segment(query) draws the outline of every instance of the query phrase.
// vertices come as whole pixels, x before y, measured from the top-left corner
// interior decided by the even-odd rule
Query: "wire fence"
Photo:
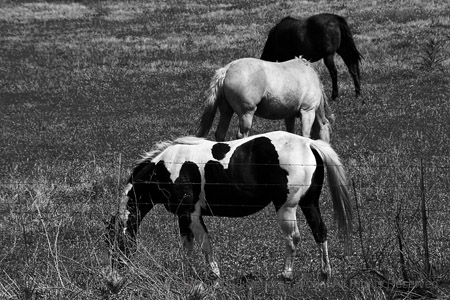
[[[62,247],[73,247],[74,243],[87,244],[86,237],[103,247],[105,229],[110,217],[117,209],[121,191],[127,178],[128,171],[114,165],[93,171],[94,176],[86,176],[83,169],[79,178],[67,178],[52,180],[52,176],[39,176],[25,180],[13,179],[0,181],[0,234],[3,246],[0,252],[0,261],[9,261],[11,249],[19,249],[46,246],[42,241],[50,237],[60,243]],[[364,240],[364,245],[358,246],[362,249],[367,248],[366,256],[373,255],[372,260],[379,261],[380,251],[386,251],[392,253],[396,251],[395,240],[400,236],[409,246],[413,243],[420,244],[423,238],[421,200],[425,199],[430,246],[432,255],[435,259],[450,249],[450,227],[447,222],[450,211],[450,165],[428,165],[415,162],[407,165],[392,164],[370,165],[347,165],[348,177],[347,188],[350,193],[354,215],[354,240]],[[261,234],[261,230],[266,231],[273,230],[279,234],[274,207],[269,206],[255,215],[250,216],[238,221],[218,218],[208,218],[208,229],[211,235],[216,237],[237,234],[233,227],[238,227],[245,231],[249,224],[261,224],[252,234]],[[150,227],[159,232],[164,232],[164,236],[176,240],[179,233],[177,217],[163,208],[149,212],[143,227]],[[321,210],[331,236],[335,235],[329,191],[325,182],[321,198]],[[308,230],[300,209],[297,214],[299,225]],[[417,248],[414,252],[415,261],[421,254]],[[111,169],[120,170],[111,174]],[[75,174],[79,171],[72,170]]]

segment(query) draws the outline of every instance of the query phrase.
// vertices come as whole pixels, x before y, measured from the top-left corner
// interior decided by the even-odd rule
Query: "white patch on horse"
[[[130,212],[127,209],[129,199],[128,194],[133,187],[133,186],[130,182],[124,189],[123,193],[120,200],[119,207],[119,216],[123,224],[123,232],[125,233],[127,228],[126,226]]]
[[[191,223],[190,227],[196,239],[199,243],[206,260],[210,267],[213,275],[217,278],[221,277],[220,276],[220,270],[217,262],[214,256],[214,253],[212,247],[210,238],[208,234],[203,226],[200,221],[201,215],[201,206],[199,202],[196,203],[194,212],[191,215]]]
[[[304,139],[301,144],[296,141],[283,142],[275,137],[272,141],[279,156],[279,163],[281,168],[287,171],[288,186],[289,192],[288,198],[283,206],[292,206],[298,204],[298,200],[305,192],[309,187],[310,182],[300,185],[298,184],[307,182],[307,178],[311,179],[316,168],[316,162],[315,158],[311,152],[308,140],[310,140],[300,136],[300,139]],[[290,156],[286,155],[289,153],[293,154]],[[299,168],[300,164],[304,168]],[[294,148],[297,151],[293,151]]]

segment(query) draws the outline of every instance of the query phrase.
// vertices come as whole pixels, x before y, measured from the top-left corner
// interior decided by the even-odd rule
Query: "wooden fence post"
[[[420,178],[421,200],[422,223],[423,237],[424,259],[424,261],[425,273],[428,279],[431,279],[431,271],[429,255],[428,237],[427,224],[428,222],[427,217],[425,197],[424,171],[423,163],[423,159],[421,157],[420,164]]]
[[[356,190],[355,183],[354,179],[352,177],[352,185],[355,198],[357,215],[358,219],[358,228],[360,244],[362,254],[365,264],[366,269],[369,269],[370,267],[369,262],[368,264],[367,254],[366,254],[363,242],[362,229],[363,231],[362,225],[359,207],[359,203]]]
[[[122,193],[121,188],[121,174],[122,160],[121,153],[119,153],[118,159],[118,163],[117,186],[117,197],[120,203],[120,198]]]

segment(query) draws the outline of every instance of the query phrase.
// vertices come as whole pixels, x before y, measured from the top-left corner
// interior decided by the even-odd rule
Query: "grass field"
[[[0,299],[222,299],[388,299],[415,296],[448,298],[450,294],[450,208],[450,8],[447,1],[387,1],[235,1],[176,0],[162,1],[126,0],[120,1],[16,1],[0,0]],[[336,235],[327,188],[322,197],[322,207],[330,233],[330,256],[334,275],[327,286],[318,286],[319,263],[316,246],[300,212],[298,216],[302,235],[293,282],[286,283],[276,280],[283,259],[284,249],[272,208],[245,219],[206,219],[224,277],[218,285],[208,284],[208,270],[199,252],[191,263],[182,258],[176,219],[159,208],[155,209],[143,224],[137,254],[129,267],[116,277],[118,282],[113,288],[106,283],[112,281],[104,235],[105,222],[116,209],[118,194],[136,159],[156,142],[194,133],[203,105],[203,96],[214,70],[238,58],[260,56],[268,31],[278,20],[287,15],[303,17],[321,12],[335,13],[347,17],[357,46],[364,57],[361,68],[364,105],[353,97],[354,88],[343,62],[337,57],[341,98],[331,104],[336,117],[332,135],[332,145],[342,158],[348,171],[356,217],[352,250],[346,251]],[[429,246],[432,275],[424,274],[424,253],[420,204],[422,194],[427,203]],[[252,133],[283,129],[283,123],[256,118]],[[326,69],[320,61],[315,64],[327,92],[331,95],[331,82]],[[235,133],[236,123],[234,119],[229,132],[230,139]]]

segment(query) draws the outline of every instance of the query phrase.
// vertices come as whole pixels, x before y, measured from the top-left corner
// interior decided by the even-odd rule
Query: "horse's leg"
[[[185,214],[178,216],[180,233],[183,246],[183,247],[186,251],[189,257],[191,257],[193,252],[193,243],[194,235],[190,227],[191,223],[191,219],[189,215]]]
[[[219,121],[216,132],[215,133],[215,137],[216,141],[223,141],[225,140],[227,131],[232,117],[234,113],[233,109],[231,107],[228,103],[227,101],[222,101],[219,105],[220,118]]]
[[[184,214],[182,215],[178,215],[180,234],[183,247],[187,254],[182,256],[183,266],[188,266],[187,270],[191,270],[194,274],[198,274],[192,262],[193,253],[194,245],[194,235],[190,227],[192,222],[189,214]]]
[[[317,243],[318,247],[319,247],[319,251],[321,262],[321,267],[320,282],[322,283],[326,283],[328,279],[331,275],[331,267],[328,253],[328,249],[327,240],[325,240],[322,242]]]
[[[350,51],[348,48],[341,44],[341,46],[337,51],[337,52],[342,58],[347,67],[350,74],[353,80],[355,88],[355,93],[356,97],[360,97],[360,76],[359,61],[358,56],[360,56],[358,52],[354,53],[354,51]]]
[[[277,212],[277,220],[282,230],[284,235],[286,248],[285,253],[285,261],[283,270],[281,276],[286,280],[293,280],[293,268],[296,250],[298,244],[300,240],[300,235],[299,230],[297,225],[296,214],[296,210],[297,206],[282,206]]]
[[[252,122],[254,114],[254,113],[256,110],[255,108],[255,110],[248,112],[240,116],[239,117],[239,129],[237,135],[237,139],[240,139],[248,136],[249,134],[249,132],[252,126]]]
[[[136,245],[136,237],[140,225],[142,220],[151,209],[153,208],[154,204],[149,200],[141,201],[143,200],[136,200],[128,197],[129,192],[134,193],[133,187],[130,183],[125,189],[124,194],[121,198],[119,206],[118,216],[121,221],[120,231],[120,235],[121,241],[120,245],[125,254],[130,254],[128,253],[134,252]]]
[[[308,224],[312,231],[313,236],[319,248],[320,254],[321,263],[321,267],[320,282],[326,282],[331,275],[331,269],[328,255],[327,244],[327,229],[325,224],[322,219],[318,203],[321,190],[321,185],[315,185],[311,186],[307,193],[300,201],[300,206],[304,214]],[[323,176],[322,172],[321,174],[322,178]]]
[[[286,131],[291,133],[295,133],[295,116],[292,117],[288,118],[285,119],[285,121]]]
[[[326,56],[323,58],[325,65],[328,69],[332,80],[332,92],[331,99],[335,101],[337,97],[338,99],[339,94],[337,80],[337,71],[334,60],[334,53],[330,55]]]
[[[112,216],[107,227],[107,242],[110,248],[112,268],[125,266],[123,258],[129,258],[137,249],[136,237],[141,221],[152,208],[154,204],[149,201],[137,201],[129,198],[127,194],[131,191],[133,186],[130,183],[126,188],[124,194],[121,198],[119,205],[118,212]]]
[[[330,124],[328,120],[323,120],[318,116],[316,115],[313,125],[311,129],[311,138],[315,140],[318,139],[322,140],[328,143],[330,143],[331,138],[330,137]]]
[[[216,261],[214,256],[210,239],[205,225],[201,216],[197,215],[191,215],[192,222],[191,225],[191,229],[196,239],[200,244],[207,263],[208,263],[211,268],[212,273],[216,278],[220,278],[220,272],[217,261]]]
[[[309,138],[310,138],[311,134],[311,130],[316,117],[315,115],[315,111],[313,110],[305,110],[301,109],[300,112],[302,126],[301,131],[302,129],[302,136]]]

